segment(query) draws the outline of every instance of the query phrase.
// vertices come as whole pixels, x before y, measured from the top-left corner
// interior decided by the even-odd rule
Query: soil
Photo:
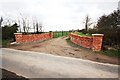
[[[29,43],[21,44],[11,45],[7,47],[16,49],[20,50],[29,51],[44,52],[43,53],[56,55],[70,57],[85,59],[104,63],[118,64],[118,58],[114,57],[111,57],[104,55],[96,53],[89,49],[87,49],[80,47],[76,47],[73,45],[71,45],[66,41],[67,37],[58,37],[60,38],[55,38],[48,40],[40,42]]]
[[[18,75],[16,73],[3,69],[0,68],[1,71],[2,69],[2,79],[0,80],[30,80],[26,78]]]

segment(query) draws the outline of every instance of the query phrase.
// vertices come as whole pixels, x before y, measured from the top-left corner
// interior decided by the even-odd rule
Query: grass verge
[[[106,50],[98,52],[100,54],[101,54],[112,57],[120,57],[120,50]]]
[[[0,40],[0,46],[3,47],[7,47],[7,44],[10,43],[10,40]]]

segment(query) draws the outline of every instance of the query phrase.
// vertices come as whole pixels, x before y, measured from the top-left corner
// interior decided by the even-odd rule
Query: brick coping
[[[104,36],[104,34],[92,34],[92,36]]]

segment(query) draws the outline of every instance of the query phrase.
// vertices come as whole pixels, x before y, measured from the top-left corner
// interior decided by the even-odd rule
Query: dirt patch
[[[76,51],[81,51],[78,49],[73,49]]]
[[[42,42],[30,43],[26,44],[12,45],[8,47],[11,48],[27,51],[31,51],[42,52],[49,54],[57,55],[62,56],[73,57],[77,58],[86,59],[99,62],[108,63],[114,64],[118,64],[118,58],[113,57],[109,57],[101,54],[98,54],[89,49],[84,49],[86,48],[72,46],[67,43],[66,38],[68,37],[58,37],[60,38],[55,38]]]
[[[74,55],[74,53],[69,52],[69,54]]]
[[[37,45],[36,45],[31,47],[34,48],[41,47]]]

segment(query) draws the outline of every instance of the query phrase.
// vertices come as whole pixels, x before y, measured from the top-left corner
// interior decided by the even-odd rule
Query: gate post
[[[14,33],[15,37],[17,43],[21,43],[22,41],[22,33]]]
[[[54,38],[53,37],[52,31],[49,31],[49,34],[50,38]]]
[[[92,41],[93,39],[92,44],[92,50],[95,51],[101,51],[103,38],[104,34],[92,34]]]

